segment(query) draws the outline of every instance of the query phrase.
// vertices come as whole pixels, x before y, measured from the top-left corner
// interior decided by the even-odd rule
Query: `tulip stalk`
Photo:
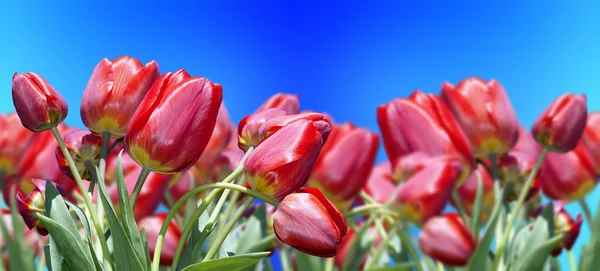
[[[464,222],[465,223],[469,224],[468,219],[469,219],[465,210],[464,206],[460,197],[458,193],[458,189],[456,188],[454,188],[452,192],[452,197],[454,201],[456,204],[457,209],[461,217],[461,218]]]
[[[145,182],[148,176],[151,172],[152,171],[148,169],[144,167],[143,167],[137,180],[130,199],[132,207],[133,208],[134,208],[138,197]]]
[[[584,214],[585,218],[587,222],[591,229],[593,226],[593,220],[592,216],[591,211],[587,203],[584,198],[582,198],[578,200]]]

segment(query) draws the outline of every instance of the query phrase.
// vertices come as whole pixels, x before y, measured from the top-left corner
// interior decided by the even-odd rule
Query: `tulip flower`
[[[498,166],[501,186],[507,186],[509,182],[513,184],[513,187],[508,191],[507,198],[509,202],[517,200],[522,190],[526,188],[524,186],[527,179],[531,173],[535,165],[538,155],[530,152],[518,151],[512,151],[499,158]],[[528,201],[538,194],[542,182],[541,175],[542,169],[537,172],[537,173],[527,194],[525,200]]]
[[[517,151],[528,153],[534,156],[535,160],[543,150],[540,144],[538,144],[532,134],[520,125],[519,138],[516,144],[512,150]]]
[[[260,140],[260,127],[268,120],[278,117],[288,115],[285,111],[275,108],[270,108],[247,116],[242,119],[238,125],[238,138],[239,142],[238,144],[239,148],[245,151],[252,146],[255,147],[259,144]]]
[[[264,140],[273,134],[291,123],[302,119],[312,121],[315,126],[323,138],[323,142],[326,142],[330,132],[331,128],[331,123],[327,116],[323,114],[312,112],[306,112],[298,114],[282,116],[274,118],[268,120],[260,127],[259,131],[259,135],[260,141]]]
[[[206,147],[199,160],[207,164],[217,159],[217,158],[225,148],[226,148],[234,134],[231,128],[233,124],[230,119],[226,108],[223,103],[220,108],[218,113],[216,123],[213,132],[209,141],[208,142]]]
[[[597,171],[600,171],[600,112],[594,112],[590,114],[589,113],[588,117],[582,140],[587,151],[594,159]]]
[[[494,181],[484,166],[478,165],[477,169],[473,172],[469,178],[458,188],[457,192],[464,208],[467,214],[471,216],[477,195],[477,189],[479,180],[481,178],[483,195],[482,207],[480,216],[481,220],[485,222],[491,214],[493,210],[495,202],[494,193]],[[451,201],[452,205],[456,206],[456,202]]]
[[[71,156],[82,179],[90,180],[92,178],[92,174],[85,164],[86,162],[95,166],[99,161],[102,142],[102,138],[84,130],[75,130],[65,134],[64,139],[65,145]],[[63,172],[63,173],[71,178],[73,178],[72,172],[70,170],[69,165],[65,157],[59,147],[57,145],[56,152],[56,157],[59,167]]]
[[[393,173],[392,178],[393,182],[397,184],[406,182],[408,179],[430,164],[442,160],[445,162],[453,164],[453,166],[460,168],[461,166],[461,160],[459,156],[453,155],[442,155],[433,157],[426,154],[422,152],[415,152],[405,156],[398,160],[396,164],[392,165],[392,169]]]
[[[343,216],[327,198],[317,188],[302,188],[296,192],[285,197],[273,215],[274,231],[276,235],[281,241],[298,250],[308,254],[320,257],[331,257],[335,256],[339,246],[347,232],[347,226]]]
[[[45,201],[45,194],[46,182],[39,179],[32,179],[31,181],[35,187],[26,197],[22,192],[18,191],[16,197],[17,203],[17,207],[25,223],[30,230],[35,228],[39,234],[44,236],[48,235],[48,230],[41,225],[37,215],[40,213],[46,216]],[[68,192],[59,185],[53,183],[61,195],[67,196]]]
[[[38,132],[48,130],[60,123],[66,118],[68,112],[68,108],[66,103],[62,96],[43,78],[35,73],[30,72],[22,74],[15,73],[13,77],[12,88],[12,93],[14,106],[23,126],[28,129],[34,132]]]
[[[170,265],[172,264],[177,245],[182,234],[182,231],[173,219],[171,220],[164,236],[160,258],[160,265]],[[158,213],[158,214],[142,219],[138,224],[138,230],[145,229],[148,243],[150,258],[154,258],[154,250],[160,231],[162,225],[166,219],[167,213]]]
[[[5,115],[0,113],[0,176],[14,176],[17,170],[19,162],[23,154],[29,146],[30,142],[35,134],[23,127],[16,112]]]
[[[446,160],[438,160],[431,163],[409,179],[406,183],[402,185],[396,193],[397,198],[395,206],[402,216],[414,221],[423,222],[434,216],[440,214],[449,198],[457,180],[461,173],[461,169],[456,167],[456,165]]]
[[[335,126],[331,130],[329,140],[324,144],[319,156],[316,161],[308,181],[310,186],[319,187],[336,205],[339,209],[346,209],[356,197],[365,185],[375,162],[379,141],[378,135],[366,129],[356,128],[350,122],[346,124]]]
[[[467,79],[462,80],[456,87],[446,81],[442,86],[441,91],[441,97],[452,112],[454,116],[469,140],[475,156],[482,159],[487,158],[491,153],[502,154],[506,153],[516,144],[519,133],[519,128],[517,118],[511,103],[504,89],[497,80],[492,80],[487,82],[480,78],[476,77],[472,77]]]
[[[393,197],[396,186],[392,182],[392,177],[391,166],[389,162],[383,162],[374,167],[372,171],[364,188],[366,194],[373,198],[377,202],[381,204],[385,203]]]
[[[459,180],[459,184],[466,179],[474,168],[475,162],[468,139],[465,135],[447,107],[437,96],[430,94],[425,94],[420,91],[415,91],[408,99],[398,98],[385,105],[380,106],[377,110],[377,119],[380,128],[385,149],[393,166],[402,157],[414,152],[422,152],[431,156],[448,155],[457,155],[462,158],[463,174]]]
[[[423,227],[419,237],[419,244],[423,253],[438,261],[448,265],[457,266],[463,266],[467,264],[476,246],[475,239],[458,214],[454,213],[448,213],[441,216],[435,217],[429,220]]]
[[[272,96],[266,101],[263,104],[255,113],[257,113],[263,110],[270,108],[275,108],[280,109],[290,114],[296,114],[300,113],[299,104],[299,100],[297,95],[287,94],[283,93],[279,93]]]
[[[298,120],[284,127],[276,133],[265,140],[250,154],[244,164],[244,168],[246,179],[252,189],[271,197],[281,200],[287,195],[304,186],[317,157],[323,144],[322,136],[313,122],[305,120]]]
[[[222,100],[222,87],[202,77],[192,77],[182,69],[174,73],[166,73],[160,76],[152,86],[133,115],[126,132],[125,141],[125,148],[131,157],[139,164],[145,168],[160,173],[167,174],[184,171],[192,166],[199,158],[210,140]]]
[[[595,165],[592,158],[586,150],[581,141],[574,149],[566,153],[557,153],[549,152],[544,161],[543,168],[540,174],[542,191],[548,197],[555,200],[566,200],[571,201],[583,198],[586,195],[593,190],[597,182],[598,177]]]
[[[554,223],[554,234],[556,235],[563,234],[563,238],[561,242],[553,249],[552,254],[555,257],[559,256],[563,249],[571,250],[573,246],[576,241],[580,231],[582,223],[582,216],[580,213],[575,220],[571,217],[564,207],[567,203],[566,201],[556,201],[553,203]],[[538,207],[531,216],[536,217],[542,212],[546,205]]]
[[[534,123],[531,131],[536,141],[551,151],[564,153],[570,151],[576,147],[582,136],[586,125],[587,117],[587,101],[585,95],[565,94],[556,99],[538,118]]]
[[[95,68],[85,89],[81,104],[81,115],[84,125],[96,134],[109,133],[116,138],[122,138],[125,134],[129,122],[137,108],[153,83],[159,75],[159,69],[158,64],[154,61],[149,62],[145,66],[137,59],[126,56],[122,56],[112,61],[106,58],[100,61]]]

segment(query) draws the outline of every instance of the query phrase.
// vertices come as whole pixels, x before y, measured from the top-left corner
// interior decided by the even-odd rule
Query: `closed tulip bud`
[[[551,199],[558,200],[566,200],[571,201],[581,199],[594,189],[598,179],[598,175],[592,158],[585,149],[582,143],[579,143],[576,148],[566,153],[555,153],[549,152],[545,158],[543,168],[540,173],[541,183],[541,187],[544,194]]]
[[[95,68],[85,89],[81,104],[81,115],[84,125],[96,134],[109,133],[116,138],[120,138],[124,136],[129,122],[140,103],[153,83],[159,75],[159,68],[156,62],[152,61],[144,65],[137,59],[126,56],[122,56],[112,61],[106,58],[102,59]]]
[[[339,246],[347,232],[347,226],[344,217],[328,199],[317,188],[303,188],[294,193],[285,197],[273,215],[274,231],[277,236],[281,241],[298,250],[308,254],[320,257],[332,257],[336,255]]]
[[[573,246],[576,241],[580,231],[582,223],[582,216],[580,213],[577,217],[575,221],[568,212],[563,207],[568,203],[565,201],[556,201],[553,203],[554,225],[554,234],[556,235],[563,234],[563,238],[559,244],[554,248],[551,254],[555,257],[559,256],[563,249],[571,250]],[[531,216],[536,217],[542,212],[546,205],[538,207]]]
[[[504,89],[497,80],[492,80],[487,82],[480,78],[476,77],[472,77],[467,79],[462,80],[456,87],[446,81],[442,86],[441,91],[441,97],[451,111],[465,133],[471,144],[475,156],[483,159],[488,157],[490,153],[502,154],[506,153],[516,144],[519,133],[519,129],[517,118],[511,103]]]
[[[477,169],[473,172],[466,182],[459,186],[457,192],[464,208],[467,214],[471,216],[477,195],[477,189],[479,180],[481,179],[483,195],[482,207],[480,215],[481,221],[483,222],[487,221],[493,210],[495,202],[494,193],[494,181],[484,166],[478,165]],[[456,206],[456,203],[452,200],[452,205]]]
[[[462,168],[460,156],[454,155],[447,155],[433,156],[433,157],[421,152],[416,152],[405,156],[398,160],[395,165],[392,165],[393,169],[393,173],[392,178],[395,183],[398,184],[406,182],[408,179],[430,164],[437,161],[441,161],[452,164],[456,168]],[[457,182],[456,186],[462,184],[463,180],[456,180],[461,182],[459,183]]]
[[[306,112],[297,114],[278,117],[269,120],[264,123],[259,129],[260,141],[264,140],[282,128],[288,125],[293,122],[300,120],[307,120],[312,121],[315,126],[323,138],[323,142],[326,142],[330,132],[332,124],[326,115],[320,113],[310,112]]]
[[[5,115],[0,113],[0,180],[3,176],[8,177],[14,176],[17,170],[19,162],[23,154],[29,146],[30,143],[35,134],[23,127],[16,112]]]
[[[264,194],[275,198],[281,200],[287,195],[304,186],[306,182],[314,163],[318,156],[323,143],[322,137],[313,122],[305,120],[298,120],[286,126],[260,144],[256,148],[248,157],[244,164],[244,169],[246,178],[252,189]]]
[[[181,228],[176,224],[174,220],[171,220],[164,236],[160,258],[160,265],[170,265],[172,264],[177,245],[182,234]],[[152,259],[154,256],[154,250],[160,231],[162,225],[165,221],[167,213],[158,213],[158,214],[142,219],[138,224],[138,230],[145,229],[148,243],[149,254]]]
[[[475,162],[468,139],[446,106],[439,97],[432,94],[425,94],[420,91],[415,91],[408,99],[398,98],[385,105],[380,106],[377,110],[377,119],[380,128],[385,149],[393,166],[402,157],[415,152],[422,152],[431,156],[448,155],[456,155],[462,158],[463,174],[459,180],[459,184],[468,177],[475,166]]]
[[[400,188],[397,192],[397,198],[395,206],[403,217],[419,222],[425,222],[430,218],[441,213],[449,198],[457,180],[461,173],[459,169],[452,163],[443,160],[439,160],[432,163],[413,176],[404,184]]]
[[[512,188],[507,193],[507,201],[516,201],[524,187],[526,180],[531,173],[535,165],[538,155],[527,152],[519,151],[512,151],[499,158],[498,166],[500,178],[500,182],[503,187],[507,186],[509,182],[512,183]],[[541,169],[536,175],[525,199],[528,201],[539,193],[541,183],[541,172],[545,171]]]
[[[60,123],[66,118],[68,111],[67,105],[63,97],[43,78],[35,73],[30,72],[22,74],[15,73],[13,77],[12,88],[12,93],[14,106],[23,126],[28,129],[34,132],[38,132],[48,130]]]
[[[600,171],[600,112],[594,112],[590,114],[589,113],[588,117],[582,140],[587,151],[594,159],[597,171]]]
[[[353,201],[366,184],[370,173],[374,165],[379,143],[378,135],[366,129],[359,128],[355,128],[350,122],[342,125],[334,126],[331,131],[329,139],[323,146],[309,178],[309,185],[320,188],[336,205],[340,209],[345,209],[351,205]]]
[[[467,264],[476,246],[475,239],[458,214],[454,213],[448,213],[441,216],[435,217],[429,220],[424,226],[419,237],[419,244],[423,253],[438,261],[448,265],[457,266],[463,266]]]
[[[210,139],[216,122],[217,116],[222,100],[222,87],[202,77],[192,77],[182,69],[174,73],[166,73],[160,76],[152,86],[133,115],[126,132],[125,141],[125,148],[131,157],[139,164],[145,168],[160,173],[169,174],[184,171],[189,168],[199,159]]]
[[[381,204],[385,203],[393,197],[396,186],[392,182],[392,177],[391,166],[389,162],[384,162],[375,166],[372,170],[364,189],[366,194],[373,198],[377,202]]]
[[[274,118],[288,115],[285,111],[275,108],[271,108],[246,116],[240,121],[238,125],[238,138],[239,142],[238,144],[239,148],[245,151],[252,146],[256,147],[260,141],[260,127],[267,121]]]
[[[17,207],[25,223],[30,230],[35,228],[40,235],[46,236],[48,232],[40,223],[37,215],[39,213],[47,216],[45,206],[45,190],[46,182],[39,179],[32,179],[31,181],[35,187],[26,197],[22,192],[18,191],[16,197],[17,203]],[[67,196],[68,192],[64,190],[61,186],[53,183],[56,187],[61,195]]]
[[[538,118],[534,123],[531,131],[536,141],[551,151],[564,153],[570,151],[576,147],[582,136],[586,125],[587,117],[587,101],[585,95],[565,94],[556,99]]]
[[[84,130],[75,130],[66,134],[63,139],[68,150],[82,179],[90,180],[92,177],[90,170],[86,167],[86,163],[90,163],[92,165],[96,165],[100,159],[100,154],[102,142],[102,138]],[[69,165],[65,157],[59,147],[57,145],[56,152],[56,157],[59,167],[63,172],[63,173],[71,178],[74,178],[70,170]]]
[[[296,95],[281,93],[279,93],[272,96],[266,101],[261,106],[256,112],[259,112],[266,109],[271,108],[275,108],[280,109],[290,114],[296,114],[300,113],[298,96]]]

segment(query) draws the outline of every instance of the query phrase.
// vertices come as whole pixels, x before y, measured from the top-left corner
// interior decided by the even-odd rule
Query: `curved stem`
[[[574,254],[572,251],[573,250],[567,250],[567,255],[568,255],[570,270],[572,271],[576,271],[577,269]]]
[[[347,211],[343,213],[343,216],[347,218],[357,214],[360,214],[368,212],[372,210],[377,210],[383,207],[382,205],[378,204],[367,204],[355,208],[351,210]]]
[[[324,271],[333,271],[334,262],[334,258],[332,256],[331,258],[327,258],[325,261]],[[366,268],[365,270],[367,270]]]
[[[233,228],[236,224],[239,219],[243,216],[244,212],[252,206],[254,199],[250,197],[247,197],[241,207],[239,208],[225,227],[222,232],[220,232],[215,241],[204,258],[202,262],[204,262],[213,259],[216,255],[218,251],[222,244]]]
[[[455,203],[457,209],[465,225],[469,225],[471,223],[470,222],[461,199],[458,193],[458,189],[456,188],[454,188],[452,192],[452,197]]]
[[[419,257],[414,248],[413,245],[408,238],[405,233],[404,230],[400,229],[397,232],[400,239],[404,248],[408,249],[409,254],[411,257],[416,270],[418,271],[422,271],[424,270],[421,264]]]
[[[506,242],[507,242],[510,235],[511,230],[515,223],[519,212],[523,205],[525,201],[525,199],[536,176],[549,149],[544,148],[541,153],[537,160],[535,165],[528,177],[524,185],[524,188],[519,195],[518,200],[513,210],[513,215],[510,215],[508,222],[505,226],[502,237],[498,244],[498,248],[496,252],[496,256],[494,259],[493,270],[497,269],[498,265],[502,259],[505,249]]]
[[[386,233],[380,237],[384,238],[383,239],[379,246],[367,264],[365,270],[371,270],[377,262],[379,258],[386,248],[388,243],[392,240],[390,239],[393,238],[394,234],[390,234]],[[400,228],[401,223],[396,223],[389,232],[392,233]]]
[[[591,211],[584,197],[578,200],[578,201],[581,207],[590,229],[592,229],[593,224],[593,220],[592,216]]]
[[[135,208],[135,206],[137,199],[146,180],[151,171],[151,170],[148,169],[144,167],[141,172],[137,180],[133,191],[130,199],[132,208]]]

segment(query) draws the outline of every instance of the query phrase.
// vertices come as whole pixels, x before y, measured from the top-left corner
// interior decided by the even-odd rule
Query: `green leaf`
[[[142,229],[140,232],[142,242],[143,246],[143,248],[147,251],[149,251],[148,244],[147,235],[145,229],[146,228],[142,228]],[[149,266],[151,265],[151,261],[149,257],[146,257],[147,259],[146,265]]]
[[[263,236],[261,233],[261,224],[256,217],[252,216],[245,223],[241,225],[241,229],[239,237],[235,251],[236,254],[242,254],[252,252],[262,252],[267,248],[268,244],[264,244],[264,248],[256,248],[252,246],[256,244],[261,240]],[[250,249],[258,249],[258,251],[250,251]]]
[[[146,270],[147,266],[143,265],[141,260],[133,247],[131,242],[128,236],[118,219],[115,211],[109,199],[105,186],[102,182],[98,183],[99,191],[99,195],[102,201],[108,220],[110,228],[111,236],[113,243],[115,261],[117,270]]]
[[[207,236],[215,229],[216,223],[209,228],[205,228],[210,218],[209,213],[206,209],[201,215],[194,227],[190,236],[188,243],[178,267],[178,271],[192,264],[199,262],[203,257],[202,248]],[[196,203],[193,201],[190,202],[200,205],[202,203],[202,199]]]
[[[254,253],[239,255],[207,261],[191,265],[183,269],[183,271],[203,271],[220,270],[237,271],[246,267],[251,266],[255,264],[262,259],[270,254],[269,252],[261,252],[257,253]],[[321,270],[319,269],[313,269],[316,270]]]
[[[545,207],[540,214],[540,218],[541,216],[546,222],[547,227],[548,237],[553,237],[554,235],[554,231],[555,227],[554,222],[554,209],[552,201],[550,201]]]
[[[477,184],[476,197],[472,210],[472,217],[470,221],[470,227],[471,231],[477,239],[480,229],[479,227],[480,223],[480,217],[482,209],[483,199],[483,185],[481,176],[478,171],[474,173],[476,173],[478,178],[477,180]]]
[[[68,201],[64,202],[73,210],[74,210],[77,215],[82,223],[87,236],[89,242],[90,240],[90,243],[92,239],[91,234],[90,228],[89,226],[89,222],[83,211],[83,210],[76,205]]]
[[[517,267],[513,270],[541,270],[546,263],[551,252],[558,244],[562,240],[562,236],[557,236],[548,240],[550,235],[547,222],[545,217],[539,216],[534,222],[532,227],[526,227],[522,230],[530,230],[529,237],[524,241],[525,243],[523,250],[524,255],[517,260],[514,264]]]
[[[294,254],[295,252],[296,257],[296,261],[298,266],[298,270],[324,270],[324,266],[323,262],[321,258],[306,254],[297,250],[293,251]],[[354,269],[349,269],[349,270],[353,270]]]
[[[61,271],[62,261],[63,263],[63,258],[58,251],[58,248],[57,248],[51,235],[49,235],[49,244],[45,246],[44,247],[44,254],[46,259],[46,263],[48,270],[59,271]]]
[[[413,270],[414,266],[412,263],[402,263],[392,266],[388,266],[370,269],[367,271],[404,271]]]
[[[63,225],[43,215],[38,214],[38,218],[51,235],[58,250],[71,270],[94,270],[95,266],[92,262],[91,257],[87,248],[83,246],[82,241],[79,234],[75,235]]]
[[[100,262],[97,257],[96,253],[94,253],[94,248],[93,250],[92,243],[90,242],[86,242],[90,251],[92,251],[92,253],[91,254],[94,265],[96,267],[96,271],[100,271],[104,270],[101,263]]]

